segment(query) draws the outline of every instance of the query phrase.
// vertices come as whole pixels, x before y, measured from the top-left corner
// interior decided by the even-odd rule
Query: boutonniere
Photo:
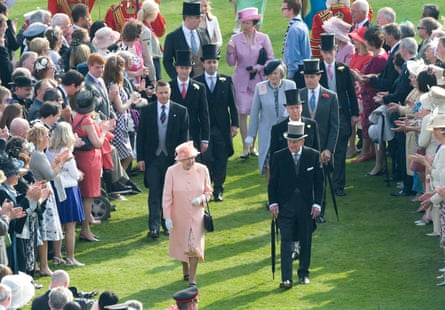
[[[220,76],[219,81],[223,82],[222,83],[226,81],[226,78],[225,77],[221,77]]]
[[[311,128],[311,125],[309,124],[306,125],[307,128]]]
[[[197,84],[193,84],[193,87],[197,90],[201,89],[199,88],[201,87]]]
[[[329,98],[329,94],[325,93],[323,93],[322,96],[322,98]]]
[[[345,67],[344,66],[340,66],[336,68],[338,69],[336,70],[340,71],[344,71]]]

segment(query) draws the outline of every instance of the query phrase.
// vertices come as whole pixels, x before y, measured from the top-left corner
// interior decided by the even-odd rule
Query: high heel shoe
[[[50,276],[52,276],[53,272],[51,270],[47,269],[48,270],[40,270],[39,273],[41,277]]]
[[[101,221],[99,220],[94,219],[90,221],[89,220],[89,224],[93,225],[97,225],[101,224]]]
[[[248,154],[244,154],[240,155],[240,159],[247,160],[249,158],[249,154],[247,153]]]
[[[57,256],[53,257],[53,265],[67,264],[66,263],[66,262],[63,258],[59,257],[55,257]]]
[[[372,173],[372,170],[367,173],[367,176],[379,176],[384,174],[385,173],[385,169],[383,168],[374,173]]]
[[[94,237],[90,238],[84,237],[86,236],[79,235],[79,241],[94,242],[100,241],[100,240]]]
[[[78,262],[75,258],[71,259],[67,257],[66,260],[66,266],[81,267],[85,266],[85,264]]]

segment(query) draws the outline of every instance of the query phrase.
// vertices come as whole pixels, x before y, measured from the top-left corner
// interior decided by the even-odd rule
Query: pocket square
[[[314,169],[313,165],[312,167],[307,168],[306,171],[310,171]]]

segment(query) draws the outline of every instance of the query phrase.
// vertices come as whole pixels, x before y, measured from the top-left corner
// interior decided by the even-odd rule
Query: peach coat
[[[210,178],[208,170],[206,166],[196,162],[189,170],[183,169],[182,164],[178,162],[167,169],[164,186],[163,197],[163,215],[165,219],[170,218],[173,224],[169,239],[169,256],[183,262],[189,262],[189,257],[184,253],[188,250],[190,231],[191,231],[196,248],[200,255],[199,259],[204,260],[204,246],[205,244],[203,218],[205,203],[200,206],[193,206],[191,202],[194,198],[205,195],[208,201],[212,194],[212,190]]]

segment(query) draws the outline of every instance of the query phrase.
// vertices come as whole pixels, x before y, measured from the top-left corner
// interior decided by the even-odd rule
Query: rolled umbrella
[[[336,199],[335,194],[333,187],[332,182],[329,166],[327,165],[324,166],[325,176],[329,184],[331,195],[333,204],[337,219],[338,222],[339,220],[338,211]]]
[[[271,261],[272,275],[274,281],[275,268],[276,260],[276,241],[278,234],[276,220],[273,218],[271,222]]]

